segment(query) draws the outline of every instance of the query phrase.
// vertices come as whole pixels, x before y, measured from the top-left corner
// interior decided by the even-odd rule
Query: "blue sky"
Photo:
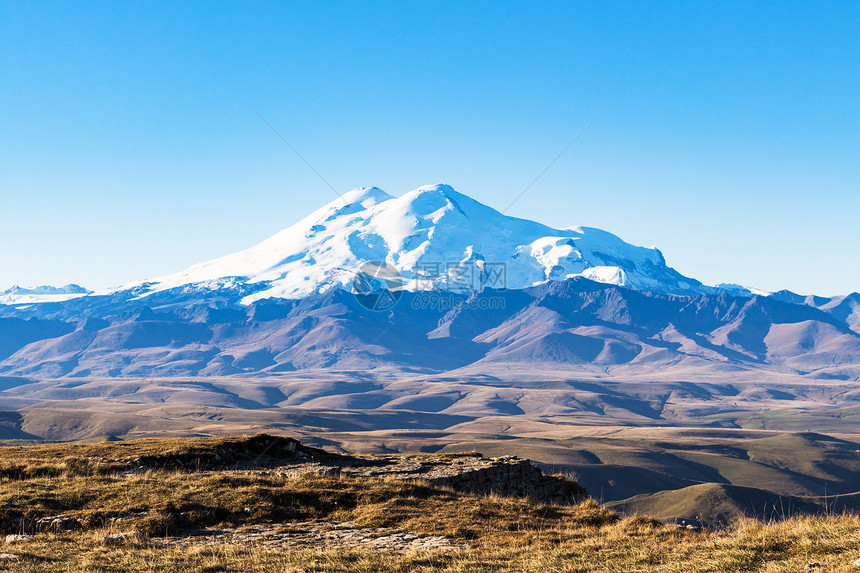
[[[672,267],[708,283],[727,282],[824,295],[860,291],[860,2],[596,2],[532,3],[200,2],[0,2],[0,287],[76,282],[95,289],[168,273],[255,244],[337,197],[256,115],[263,115],[338,191],[374,184],[396,195],[425,184],[444,182],[498,209],[506,207],[589,123],[601,118],[507,213],[557,226],[582,225],[604,228],[632,243],[660,247]]]

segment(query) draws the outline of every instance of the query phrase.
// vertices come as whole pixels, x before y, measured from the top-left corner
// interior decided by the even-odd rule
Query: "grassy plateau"
[[[0,569],[37,572],[130,571],[237,572],[260,571],[487,571],[594,572],[651,571],[690,572],[757,571],[860,571],[854,563],[860,556],[860,519],[850,514],[836,514],[768,521],[742,520],[721,531],[681,527],[640,515],[622,516],[589,499],[576,505],[544,505],[525,498],[474,495],[389,479],[351,478],[309,474],[295,477],[277,471],[277,457],[256,438],[208,438],[0,447],[0,526],[7,539],[0,551]],[[377,541],[398,531],[418,539],[445,539],[437,548],[398,549],[371,542],[352,546],[325,532],[343,523]],[[323,533],[313,538],[297,534],[310,523],[320,525]],[[66,519],[64,527],[52,526],[48,517]],[[252,540],[242,532],[263,532]]]

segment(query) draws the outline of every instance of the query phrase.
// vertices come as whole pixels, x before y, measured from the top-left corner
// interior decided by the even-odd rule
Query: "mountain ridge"
[[[860,294],[823,298],[782,291],[767,295],[735,285],[711,288],[668,267],[658,249],[631,246],[612,234],[585,227],[553,229],[532,221],[508,217],[442,184],[394,197],[377,188],[358,188],[249,250],[197,265],[180,273],[94,293],[49,289],[11,295],[48,298],[0,305],[0,375],[32,378],[269,376],[311,370],[419,373],[436,376],[451,372],[520,372],[528,364],[540,364],[563,377],[670,375],[698,379],[742,372],[793,377],[796,381],[860,379]],[[466,269],[477,282],[454,283],[450,276]],[[434,261],[446,263],[429,274],[417,267]],[[503,273],[492,276],[488,268],[498,263]]]
[[[860,334],[827,310],[762,296],[738,297],[726,293],[692,296],[642,292],[578,277],[519,290],[484,289],[475,293],[438,293],[404,292],[397,305],[382,313],[368,308],[351,292],[335,289],[298,299],[261,299],[244,306],[237,303],[245,293],[241,291],[230,300],[179,298],[167,291],[143,298],[89,297],[0,313],[0,329],[9,332],[5,352],[0,355],[0,375],[36,377],[268,375],[305,369],[332,368],[338,370],[395,368],[405,372],[437,373],[465,368],[497,369],[506,364],[552,363],[574,375],[670,371],[689,366],[716,373],[733,369],[789,374],[806,380],[821,376],[854,381],[860,374]]]

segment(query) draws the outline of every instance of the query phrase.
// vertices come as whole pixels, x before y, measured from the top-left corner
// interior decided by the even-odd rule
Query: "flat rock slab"
[[[285,550],[301,548],[368,549],[405,553],[425,551],[455,551],[465,549],[464,545],[444,536],[424,536],[391,528],[373,528],[361,527],[353,522],[302,522],[298,523],[258,525],[216,530],[197,530],[186,536],[152,539],[153,543],[164,546],[179,546],[183,547],[232,544],[239,545],[261,545],[274,550]]]

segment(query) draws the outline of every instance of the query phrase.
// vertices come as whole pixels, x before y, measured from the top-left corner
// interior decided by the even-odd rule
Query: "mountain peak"
[[[436,184],[434,185],[427,185],[419,187],[416,189],[405,194],[406,195],[413,195],[418,196],[427,194],[444,196],[450,199],[460,199],[468,196],[466,196],[458,192],[451,186],[447,184]]]
[[[33,287],[23,287],[16,285],[4,291],[0,292],[0,294],[29,295],[55,295],[78,294],[86,294],[92,292],[76,284],[69,284],[59,287],[44,285]]]
[[[456,211],[469,220],[470,216],[467,211],[496,211],[455,190],[451,186],[444,184],[433,185],[423,186],[402,195],[393,201],[392,208],[396,203],[397,207],[393,209],[394,213],[404,212],[422,218],[432,217],[435,221],[447,212]]]
[[[359,187],[345,193],[341,197],[340,203],[348,205],[359,205],[368,208],[393,198],[394,197],[377,187]],[[335,203],[339,203],[336,199]]]
[[[395,197],[376,187],[358,187],[315,211],[301,221],[257,245],[237,253],[192,266],[186,271],[108,291],[115,292],[132,289],[149,294],[190,285],[209,290],[242,285],[244,305],[265,298],[295,299],[336,288],[351,290],[356,274],[367,262],[382,261],[399,273],[406,290],[479,290],[485,287],[500,289],[523,289],[549,281],[558,281],[576,277],[643,290],[676,294],[696,294],[715,290],[668,267],[659,250],[631,245],[609,232],[587,227],[556,229],[533,221],[507,216],[444,184],[426,185]]]
[[[0,291],[0,304],[27,304],[47,302],[55,302],[67,300],[88,294],[92,292],[76,284],[68,284],[61,287],[56,287],[48,285],[43,285],[35,287],[23,287],[16,285],[4,291]]]

